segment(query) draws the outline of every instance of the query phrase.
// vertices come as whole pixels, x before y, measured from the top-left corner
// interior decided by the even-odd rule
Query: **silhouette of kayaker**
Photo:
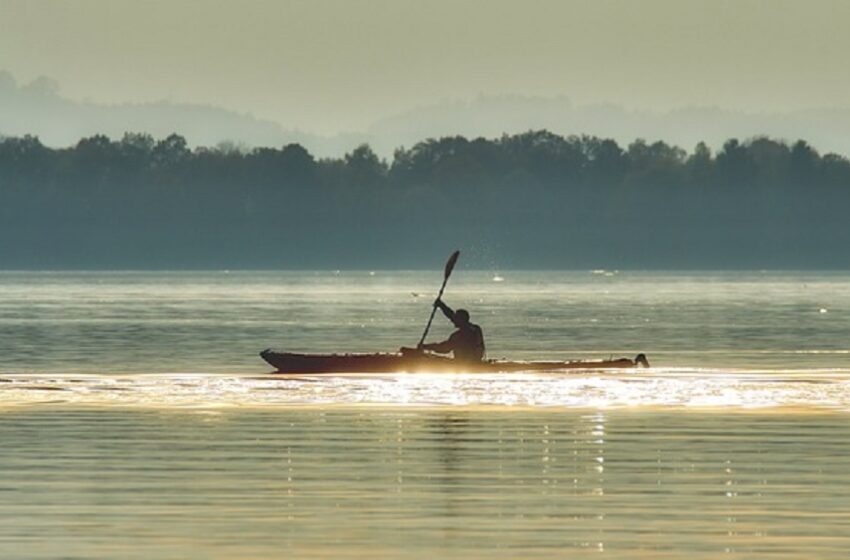
[[[470,362],[479,362],[483,359],[485,352],[485,347],[482,329],[478,325],[471,323],[468,311],[463,309],[453,310],[438,297],[434,303],[455,326],[457,330],[451,334],[447,340],[438,343],[420,344],[416,349],[421,350],[428,350],[440,353],[447,353],[451,352],[455,360]]]

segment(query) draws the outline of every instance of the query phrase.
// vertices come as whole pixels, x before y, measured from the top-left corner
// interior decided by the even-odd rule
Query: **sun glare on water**
[[[825,409],[850,411],[850,371],[830,371],[775,373],[746,373],[656,369],[645,372],[618,372],[474,374],[461,373],[278,375],[159,374],[104,376],[56,375],[8,375],[0,379],[0,407],[48,405],[121,406],[132,407],[210,407],[328,406],[505,407],[587,408],[659,407],[689,409]]]

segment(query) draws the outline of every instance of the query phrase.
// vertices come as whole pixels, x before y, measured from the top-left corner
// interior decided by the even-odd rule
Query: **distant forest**
[[[504,268],[756,269],[847,268],[850,263],[850,161],[836,154],[821,155],[803,140],[790,144],[767,138],[729,141],[715,154],[701,142],[691,153],[667,143],[638,140],[624,147],[609,139],[535,131],[493,139],[454,137],[427,140],[396,151],[391,161],[382,160],[365,144],[340,158],[317,159],[300,145],[244,150],[228,144],[191,150],[179,134],[160,139],[130,132],[117,142],[101,135],[82,139],[71,148],[51,149],[32,136],[0,138],[0,268],[178,268],[438,268],[452,248],[466,249],[468,266]]]

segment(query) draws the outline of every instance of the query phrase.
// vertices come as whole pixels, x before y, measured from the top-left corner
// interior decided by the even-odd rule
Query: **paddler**
[[[438,297],[434,302],[434,306],[439,308],[448,319],[453,323],[457,330],[451,334],[449,338],[443,342],[417,345],[418,350],[428,350],[440,353],[447,353],[451,352],[456,360],[468,362],[479,362],[484,358],[485,347],[482,329],[478,325],[471,323],[468,311],[463,309],[453,310]]]

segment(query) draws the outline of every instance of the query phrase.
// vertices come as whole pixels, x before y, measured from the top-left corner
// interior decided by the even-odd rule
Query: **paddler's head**
[[[457,309],[454,314],[454,323],[457,328],[462,328],[470,324],[470,317],[468,311],[464,309]]]

